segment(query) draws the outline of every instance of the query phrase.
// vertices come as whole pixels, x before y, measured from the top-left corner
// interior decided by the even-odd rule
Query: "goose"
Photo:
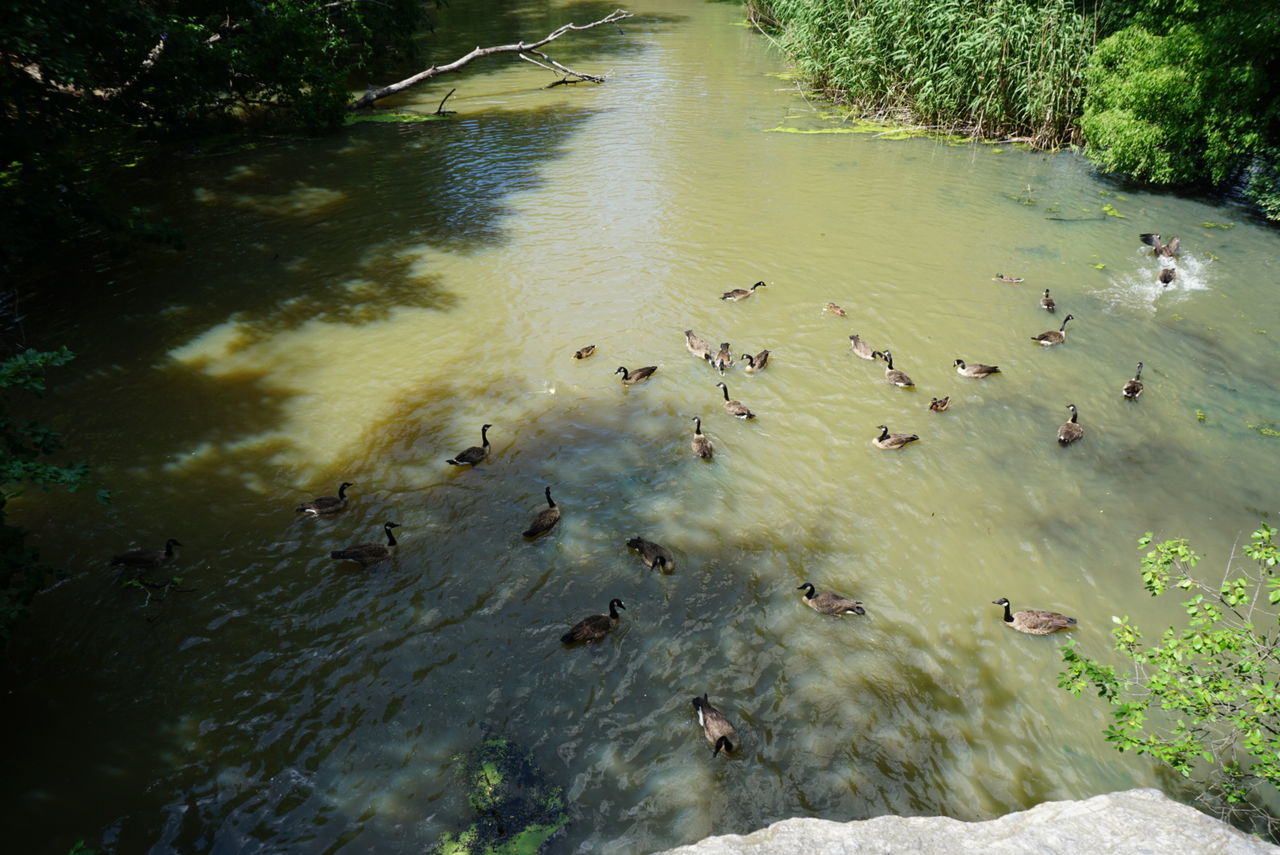
[[[344,509],[348,503],[346,492],[347,487],[353,486],[352,482],[341,483],[336,496],[320,496],[297,507],[295,511],[316,515],[335,513]]]
[[[876,359],[876,351],[871,348],[869,344],[862,340],[858,334],[849,336],[851,348],[854,354],[866,360],[872,360]]]
[[[882,449],[890,450],[899,449],[912,442],[919,440],[919,436],[912,434],[889,433],[887,426],[883,425],[879,425],[877,429],[881,430],[881,434],[873,439],[873,444]]]
[[[992,280],[1013,284],[1024,282],[1024,278],[1020,277],[1005,276],[1003,273],[997,273]]]
[[[737,302],[751,297],[757,288],[767,285],[764,281],[757,281],[749,290],[739,288],[724,292],[721,297],[722,300]]]
[[[1171,267],[1162,268],[1158,276],[1158,280],[1162,285],[1163,287],[1167,287],[1176,279],[1176,269]]]
[[[732,366],[734,360],[730,351],[730,342],[723,342],[717,354],[711,360],[712,366],[718,370],[722,376],[726,369]]]
[[[633,371],[629,371],[625,367],[621,366],[614,373],[622,375],[622,383],[628,386],[643,382],[653,375],[657,371],[657,366],[650,366],[639,368]]]
[[[728,390],[726,384],[719,381],[716,385],[723,390],[724,401],[723,405],[726,411],[737,418],[746,419],[751,419],[755,418],[755,414],[741,402],[737,400],[730,399]]]
[[[1122,388],[1122,394],[1125,399],[1130,400],[1136,400],[1142,393],[1144,386],[1140,379],[1143,366],[1143,362],[1138,362],[1134,377],[1131,380],[1127,381]]]
[[[993,374],[1002,373],[998,366],[982,364],[977,364],[967,365],[963,360],[956,358],[953,363],[959,375],[966,377],[981,379],[989,376]]]
[[[764,349],[753,357],[750,353],[740,355],[740,359],[746,361],[747,365],[744,370],[746,374],[750,375],[765,369],[767,365],[771,351]]]
[[[930,411],[941,413],[946,411],[949,407],[949,396],[940,399],[935,397],[931,399],[929,406]]]
[[[691,419],[695,421],[695,430],[691,443],[691,447],[695,454],[701,459],[708,460],[712,459],[714,451],[714,447],[711,441],[702,433],[700,416],[696,416]]]
[[[493,426],[485,423],[482,427],[482,445],[469,447],[455,457],[446,461],[449,464],[457,466],[466,465],[473,466],[486,459],[489,453],[490,443],[487,437],[487,430]]]
[[[367,567],[390,557],[397,542],[392,532],[393,528],[401,526],[394,522],[385,522],[384,529],[387,540],[386,544],[370,542],[355,545],[344,549],[331,551],[330,555],[331,559],[353,561]]]
[[[592,344],[581,348],[574,352],[573,358],[581,360],[582,359],[588,358],[594,354],[596,350],[596,345]]]
[[[1063,424],[1058,431],[1058,443],[1065,446],[1083,437],[1084,429],[1078,422],[1078,413],[1075,404],[1069,404],[1068,406],[1072,414],[1070,420]]]
[[[602,638],[609,632],[615,628],[619,620],[617,609],[621,608],[625,610],[625,605],[620,599],[614,598],[609,603],[609,614],[593,614],[576,623],[568,632],[561,636],[561,643],[568,645],[581,642],[593,642]]]
[[[171,538],[166,541],[164,549],[133,549],[113,557],[110,563],[111,566],[120,566],[134,568],[144,568],[156,567],[172,561],[175,556],[174,547],[184,545],[177,540]]]
[[[807,590],[802,600],[806,605],[818,612],[824,614],[838,616],[849,614],[865,615],[865,610],[860,601],[856,601],[828,591],[815,594],[815,586],[811,583],[805,581],[797,590]]]
[[[1176,237],[1167,243],[1162,243],[1161,236],[1155,233],[1144,233],[1140,235],[1141,241],[1153,248],[1153,254],[1157,257],[1167,257],[1171,258],[1175,257],[1180,246],[1180,238]]]
[[[698,720],[703,729],[706,739],[713,747],[713,756],[717,755],[723,749],[728,753],[732,753],[734,749],[734,744],[733,740],[737,738],[735,728],[721,712],[710,703],[706,693],[700,697],[692,698],[692,704],[697,712]]]
[[[992,603],[1004,607],[1003,620],[1006,626],[1024,633],[1039,635],[1045,635],[1064,629],[1068,629],[1077,626],[1077,619],[1055,612],[1031,609],[1011,612],[1009,599],[1002,597]]]
[[[686,346],[690,353],[695,356],[709,361],[712,357],[712,353],[708,344],[691,329],[684,330],[686,341]]]
[[[1040,306],[1051,313],[1055,311],[1056,307],[1056,302],[1050,295],[1050,291],[1046,288],[1043,295],[1040,299]]]
[[[1030,338],[1043,346],[1052,346],[1064,342],[1066,338],[1065,331],[1066,324],[1075,317],[1069,313],[1064,319],[1059,329],[1046,331],[1038,335]]]
[[[675,566],[674,557],[670,550],[658,544],[639,537],[635,537],[626,541],[627,547],[638,552],[644,564],[649,568],[667,572],[674,570]]]
[[[847,316],[847,312],[840,306],[832,302],[827,302],[824,307],[824,310],[833,314],[839,317],[843,317]]]
[[[548,507],[540,511],[535,517],[527,529],[522,533],[525,538],[534,538],[551,530],[560,521],[561,511],[551,497],[550,487],[548,485],[544,491]]]
[[[910,377],[904,372],[898,370],[893,367],[893,357],[891,351],[887,350],[883,351],[875,351],[887,364],[885,371],[885,378],[890,384],[903,388],[910,388],[914,387],[914,383]]]

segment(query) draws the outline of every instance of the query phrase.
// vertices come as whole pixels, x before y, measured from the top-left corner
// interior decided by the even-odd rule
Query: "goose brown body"
[[[705,738],[713,747],[713,756],[717,755],[722,749],[731,754],[735,747],[736,729],[720,711],[710,703],[706,693],[702,696],[693,698],[692,703],[697,713],[699,723],[703,729]]]
[[[1074,318],[1073,314],[1068,314],[1064,319],[1059,329],[1046,331],[1030,338],[1043,346],[1052,346],[1064,342],[1066,338],[1065,329],[1067,322]]]
[[[386,522],[383,527],[387,539],[387,543],[370,542],[358,544],[344,549],[331,551],[330,555],[331,559],[353,561],[367,567],[390,557],[398,544],[391,530],[401,525],[393,522]]]
[[[723,405],[726,411],[737,418],[746,419],[751,419],[755,418],[755,414],[741,402],[735,399],[730,399],[726,383],[720,382],[715,385],[723,390],[724,401]]]
[[[713,355],[709,345],[691,329],[684,330],[686,341],[686,346],[689,352],[695,356],[709,361]]]
[[[308,513],[314,515],[320,515],[336,513],[347,507],[348,501],[345,490],[350,486],[354,486],[352,482],[341,482],[337,496],[320,496],[297,507],[296,512]]]
[[[489,453],[490,443],[487,437],[487,430],[491,428],[492,424],[483,424],[482,429],[482,445],[469,447],[455,457],[445,462],[455,466],[468,465],[473,466],[485,460]]]
[[[1162,268],[1158,276],[1158,280],[1162,285],[1164,287],[1168,287],[1176,278],[1176,269],[1171,267]]]
[[[743,370],[749,375],[754,374],[765,369],[767,365],[771,351],[766,349],[753,356],[748,353],[741,355],[740,359],[748,364]]]
[[[1073,628],[1078,623],[1076,618],[1050,611],[1031,609],[1012,612],[1009,600],[1003,597],[992,603],[1004,607],[1003,620],[1006,626],[1024,633],[1039,635],[1046,635],[1061,630]]]
[[[695,428],[694,435],[691,442],[691,448],[696,455],[700,458],[706,460],[712,459],[714,452],[714,447],[712,443],[701,431],[701,422],[700,417],[693,417],[695,424]]]
[[[649,568],[664,571],[672,571],[675,566],[674,556],[669,549],[654,542],[638,537],[634,537],[626,541],[627,548],[637,551],[644,564]]]
[[[1050,312],[1054,312],[1056,308],[1056,302],[1050,295],[1050,291],[1046,288],[1043,295],[1040,299],[1040,306]]]
[[[720,346],[719,350],[711,360],[712,365],[723,375],[727,369],[733,365],[734,360],[730,350],[730,342],[723,342]]]
[[[1156,257],[1166,257],[1171,258],[1175,257],[1180,246],[1180,238],[1176,237],[1167,243],[1162,242],[1161,235],[1154,233],[1144,233],[1140,235],[1140,240],[1145,244],[1152,247],[1153,253]]]
[[[750,289],[745,289],[737,288],[723,293],[721,297],[722,300],[735,302],[747,299],[753,295],[756,289],[767,284],[763,281],[758,281],[751,286]]]
[[[872,440],[874,445],[881,449],[892,450],[899,449],[911,443],[919,440],[919,436],[914,434],[890,433],[886,425],[879,425],[877,429],[881,430],[881,434]]]
[[[620,366],[614,373],[622,375],[621,381],[625,385],[633,385],[649,379],[657,371],[657,366],[648,366],[629,371],[625,366]]]
[[[1130,380],[1126,382],[1122,388],[1122,396],[1127,400],[1136,400],[1141,394],[1145,386],[1140,379],[1143,368],[1143,362],[1138,362],[1134,377]]]
[[[876,360],[878,351],[874,349],[857,335],[849,335],[851,349],[854,354],[865,360]]]
[[[1067,406],[1071,411],[1071,418],[1059,428],[1057,437],[1060,444],[1065,446],[1082,438],[1084,431],[1083,426],[1078,423],[1078,414],[1076,405],[1072,404]]]
[[[809,607],[822,614],[840,616],[847,614],[865,615],[862,603],[829,591],[815,592],[815,586],[811,583],[805,582],[796,590],[807,590],[802,600]]]
[[[893,354],[888,350],[875,352],[886,362],[885,376],[886,381],[895,386],[902,388],[910,388],[914,387],[914,381],[904,372],[893,367]]]
[[[593,642],[602,638],[615,628],[619,621],[618,608],[626,609],[621,599],[613,598],[609,604],[609,610],[607,614],[596,614],[588,616],[577,623],[566,633],[560,637],[561,642],[566,645],[585,642]]]
[[[549,485],[544,491],[548,507],[540,511],[535,517],[529,526],[522,534],[527,538],[535,538],[551,530],[560,521],[561,511],[552,498]]]
[[[962,359],[955,359],[953,364],[959,374],[964,377],[980,379],[991,376],[993,374],[1002,373],[998,366],[975,363],[976,364],[966,364]]]
[[[169,538],[163,549],[133,549],[113,557],[110,563],[111,566],[119,566],[142,569],[159,566],[171,562],[175,557],[174,547],[183,545],[178,540]]]

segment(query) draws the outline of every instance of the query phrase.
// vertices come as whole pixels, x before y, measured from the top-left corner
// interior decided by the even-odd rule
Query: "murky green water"
[[[1145,761],[1118,755],[1100,739],[1104,708],[1056,690],[1057,642],[1004,629],[992,599],[1076,614],[1084,648],[1104,651],[1113,613],[1166,622],[1178,612],[1141,592],[1134,541],[1145,530],[1191,537],[1213,569],[1276,503],[1277,440],[1248,426],[1277,426],[1277,236],[1230,207],[1131,191],[1098,181],[1078,157],[845,134],[772,133],[837,128],[778,74],[785,66],[731,4],[646,0],[625,27],[566,39],[558,60],[612,76],[607,86],[540,89],[548,75],[520,61],[490,60],[403,101],[428,112],[456,85],[449,123],[359,126],[340,136],[191,159],[137,176],[139,191],[186,230],[188,250],[99,261],[73,305],[26,301],[30,334],[80,352],[45,414],[119,494],[106,510],[82,497],[32,494],[19,501],[46,558],[77,573],[44,597],[10,654],[19,670],[9,731],[24,736],[4,778],[9,834],[22,851],[62,851],[80,837],[126,852],[414,852],[472,821],[450,761],[490,731],[524,745],[570,800],[571,825],[554,852],[642,853],[799,814],[851,820],[891,812],[982,819],[1039,802],[1163,782]],[[608,8],[456,2],[442,10],[440,58],[599,16]],[[142,609],[143,592],[115,587],[111,554],[180,538],[178,571],[194,591]],[[769,369],[751,378],[735,365],[723,379],[760,417],[741,423],[722,412],[716,374],[684,350],[684,328],[741,352],[773,351]],[[384,520],[402,523],[397,557],[367,573],[329,560],[329,550],[377,537]],[[738,755],[712,759],[688,700],[704,691],[738,726]],[[619,630],[595,647],[563,650],[559,634],[615,596],[627,602]],[[863,599],[866,618],[826,619],[799,604],[803,580]],[[1138,232],[1181,235],[1180,278],[1166,291]],[[890,388],[880,366],[851,356],[850,333],[891,349],[917,390]],[[298,519],[296,504],[353,480],[351,508],[334,519]],[[674,574],[651,574],[623,544],[636,534],[667,544],[678,557]],[[564,512],[559,528],[537,543],[521,539],[547,484]],[[445,465],[491,422],[492,458],[470,472]],[[878,423],[923,437],[901,453],[871,447]],[[1000,364],[1004,375],[980,382],[957,377],[952,359]],[[1064,346],[1041,350],[1028,338],[1075,314]],[[1074,402],[1087,435],[1065,450],[1054,439]],[[694,414],[717,448],[709,466],[688,450]],[[616,366],[659,366],[648,384],[622,389]],[[1147,391],[1136,405],[1118,395],[1140,359]],[[769,285],[738,305],[717,296],[763,278]],[[1054,317],[1037,306],[1045,287],[1060,305]],[[942,416],[925,407],[943,394],[953,402]]]

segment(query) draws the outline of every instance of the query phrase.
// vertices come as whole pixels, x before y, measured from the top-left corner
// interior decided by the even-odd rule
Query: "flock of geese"
[[[1056,612],[1034,609],[1013,611],[1008,598],[1001,598],[992,603],[1003,607],[1003,625],[1023,633],[1043,635],[1076,627],[1077,619]],[[714,757],[722,751],[733,753],[737,736],[734,725],[704,694],[691,700]],[[612,598],[607,613],[589,615],[573,625],[559,640],[567,646],[596,642],[608,635],[620,622],[619,609],[626,610],[622,599]],[[401,525],[389,520],[383,524],[384,541],[365,542],[329,552],[332,559],[355,562],[365,569],[389,558],[398,544],[393,531]],[[796,589],[804,592],[800,601],[816,612],[828,616],[865,615],[863,603],[830,591],[819,591],[807,581]],[[180,541],[170,538],[162,549],[135,549],[112,557],[111,565],[141,572],[173,562]],[[853,354],[865,360],[885,362],[884,380],[895,387],[914,388],[910,375],[895,367],[892,351],[874,349],[857,334],[848,336]],[[687,351],[706,362],[722,376],[736,363],[727,341],[714,350],[690,328],[684,332]],[[661,572],[672,572],[676,559],[668,548],[638,536],[625,541],[628,549],[635,551],[646,567]],[[1158,281],[1167,287],[1177,274],[1173,263],[1180,245],[1178,237],[1164,244],[1159,234],[1145,233],[1139,237],[1162,263]],[[298,506],[295,511],[316,517],[334,515],[348,508],[350,482],[341,482],[336,495],[317,497]],[[562,515],[547,485],[544,490],[547,507],[540,509],[522,534],[527,540],[541,537],[556,527]],[[481,444],[467,448],[445,462],[450,465],[473,467],[487,460],[492,446],[487,435],[493,424],[481,426]],[[886,425],[878,425],[871,444],[883,450],[899,450],[920,439],[916,434],[892,433]],[[955,359],[952,365],[961,377],[980,380],[1002,373],[998,366]],[[702,431],[702,416],[693,416],[694,430],[690,448],[697,457],[708,462],[714,458],[714,445]],[[1067,404],[1071,418],[1058,428],[1057,441],[1065,447],[1084,436],[1075,404]],[[756,416],[744,403],[732,397],[723,379],[715,384],[722,392],[722,405],[728,414],[746,421]],[[630,369],[621,365],[615,371],[624,386],[631,387],[649,380],[658,369],[656,365]],[[1062,345],[1067,339],[1066,324],[1075,317],[1068,313],[1057,329],[1050,329],[1030,338],[1043,347]],[[744,353],[738,357],[748,375],[766,370],[771,352],[766,349],[756,354]],[[1143,393],[1142,362],[1138,362],[1135,375],[1120,388],[1123,399],[1134,401]],[[749,299],[766,283],[759,280],[749,288],[737,288],[723,293],[720,299],[734,303]],[[938,414],[949,410],[950,397],[933,397],[927,409]],[[1039,300],[1040,307],[1052,314],[1057,304],[1046,288]],[[588,345],[573,353],[575,359],[588,359],[596,353],[596,345]],[[848,314],[835,303],[827,303],[823,309],[842,318]],[[1017,284],[1023,279],[997,274],[994,280]]]

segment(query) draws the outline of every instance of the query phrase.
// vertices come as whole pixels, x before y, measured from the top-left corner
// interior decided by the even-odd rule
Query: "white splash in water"
[[[1185,252],[1175,259],[1164,258],[1154,259],[1149,249],[1144,248],[1136,252],[1136,260],[1130,271],[1111,276],[1105,286],[1090,292],[1115,308],[1139,309],[1153,314],[1161,302],[1183,302],[1193,293],[1210,289],[1211,261]],[[1167,286],[1159,281],[1159,275],[1165,267],[1176,270],[1176,277]]]

